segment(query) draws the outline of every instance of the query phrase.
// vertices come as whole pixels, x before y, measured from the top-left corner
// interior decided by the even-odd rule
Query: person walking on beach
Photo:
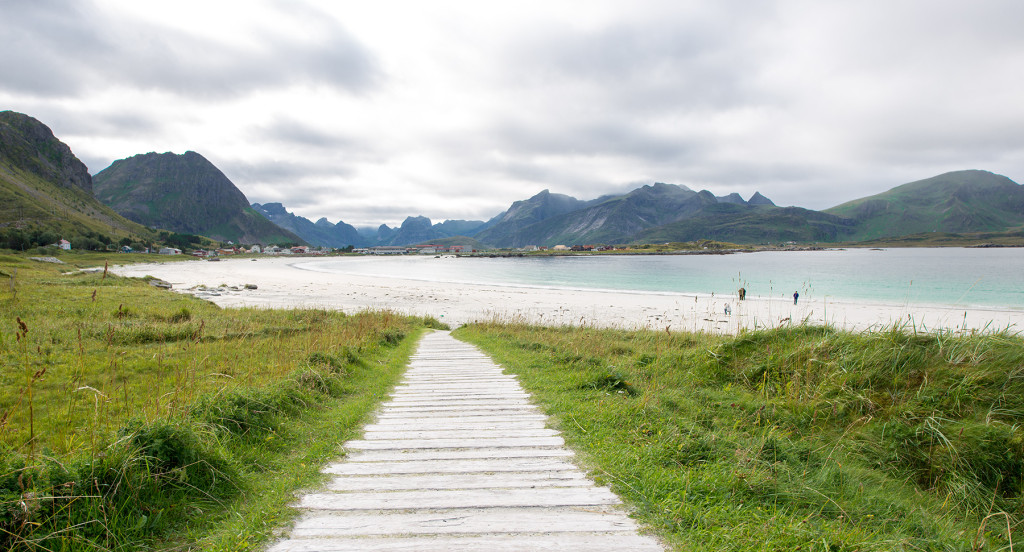
[[[794,292],[793,296],[794,302],[793,304],[796,305],[799,297],[799,293],[798,292]]]
[[[738,291],[738,300],[743,301],[745,298],[746,291],[744,287],[740,287]]]

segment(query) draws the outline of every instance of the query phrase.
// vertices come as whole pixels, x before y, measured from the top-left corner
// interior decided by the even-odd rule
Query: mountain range
[[[143,242],[195,234],[238,243],[304,243],[334,247],[436,243],[508,248],[530,246],[677,242],[710,239],[746,244],[789,242],[842,242],[868,240],[926,233],[965,233],[978,232],[1024,234],[1024,188],[1007,177],[980,170],[956,171],[899,186],[883,193],[851,201],[823,211],[778,206],[758,192],[746,200],[736,194],[718,197],[707,191],[663,182],[642,186],[627,193],[584,200],[546,190],[517,202],[487,221],[451,220],[435,223],[425,216],[408,216],[399,227],[356,228],[339,220],[336,224],[322,218],[314,222],[288,211],[282,203],[249,204],[243,193],[214,165],[197,152],[141,154],[118,160],[92,177],[66,144],[61,143],[44,124],[27,115],[4,110],[0,120],[0,247],[41,244],[55,236],[74,236],[84,243]]]
[[[757,191],[747,201],[737,194],[717,197],[705,190],[694,191],[685,186],[662,183],[643,186],[625,194],[605,196],[587,201],[545,190],[528,199],[513,202],[509,209],[486,222],[462,221],[462,241],[504,248],[584,244],[657,243],[711,239],[742,244],[793,242],[847,242],[894,237],[927,232],[1007,232],[1024,230],[1024,187],[1005,177],[981,170],[963,170],[899,186],[891,190],[820,211],[791,206],[782,208]],[[358,245],[407,244],[452,240],[452,232],[443,232],[424,217],[409,217],[398,230],[383,226],[373,235],[364,234]],[[312,236],[296,232],[314,243]]]

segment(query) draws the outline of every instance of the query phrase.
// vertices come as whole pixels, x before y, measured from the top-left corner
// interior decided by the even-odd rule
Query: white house
[[[159,250],[159,254],[164,255],[178,255],[182,254],[182,250],[175,248],[165,247]]]
[[[56,245],[61,248],[59,249],[66,250],[71,250],[71,246],[70,242],[64,239],[60,239]]]
[[[408,253],[408,248],[400,246],[376,246],[368,249],[369,254],[378,255],[389,255],[404,254]]]

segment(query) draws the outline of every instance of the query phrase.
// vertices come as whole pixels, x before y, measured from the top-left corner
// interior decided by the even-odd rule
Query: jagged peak
[[[726,196],[716,197],[717,201],[721,203],[728,203],[733,204],[746,205],[747,201],[742,198],[738,193],[734,192]]]
[[[769,199],[761,194],[757,191],[750,197],[750,199],[746,202],[751,205],[764,205],[775,206],[774,202]]]
[[[264,212],[271,215],[284,215],[289,214],[281,202],[273,202],[271,203],[266,203],[262,204],[256,203],[252,204],[253,208]]]
[[[427,217],[421,215],[419,216],[408,216],[403,222],[401,226],[404,227],[408,225],[415,224],[424,224],[431,227],[432,223],[431,220]]]

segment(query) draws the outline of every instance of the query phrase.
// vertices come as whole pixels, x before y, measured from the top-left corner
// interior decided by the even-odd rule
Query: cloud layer
[[[1017,1],[896,0],[887,4],[782,0],[754,3],[736,1],[524,2],[501,6],[477,2],[183,1],[138,3],[125,0],[0,0],[0,34],[8,43],[0,52],[0,108],[25,112],[47,123],[96,173],[117,159],[150,151],[198,151],[215,163],[255,202],[281,202],[301,215],[361,225],[396,224],[410,214],[442,219],[488,219],[518,200],[544,189],[588,199],[657,180],[747,196],[758,190],[778,203],[822,208],[950,170],[978,168],[1024,178],[1024,106],[1018,96],[1024,84],[1023,4]]]

